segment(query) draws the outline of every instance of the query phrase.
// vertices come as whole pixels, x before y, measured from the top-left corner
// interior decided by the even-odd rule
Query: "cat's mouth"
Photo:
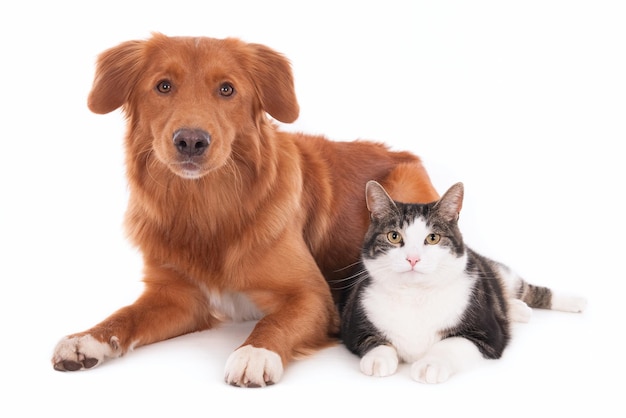
[[[403,275],[410,276],[420,276],[425,274],[427,272],[425,272],[418,266],[409,266],[398,271],[396,272]]]

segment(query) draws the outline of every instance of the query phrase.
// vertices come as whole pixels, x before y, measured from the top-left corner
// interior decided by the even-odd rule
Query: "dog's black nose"
[[[174,132],[173,139],[174,144],[180,154],[188,156],[199,156],[203,154],[209,146],[210,140],[210,135],[206,132],[200,129],[182,128]]]

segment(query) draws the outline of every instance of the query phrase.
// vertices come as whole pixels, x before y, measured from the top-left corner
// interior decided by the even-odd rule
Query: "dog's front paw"
[[[241,387],[261,387],[273,384],[278,382],[282,376],[283,370],[282,360],[278,354],[272,351],[262,348],[257,348],[250,345],[246,345],[238,349],[230,355],[227,361],[225,369],[225,381],[229,384]]]
[[[360,368],[363,373],[370,376],[374,376],[383,377],[391,375],[395,373],[397,369],[399,360],[398,361],[398,356],[395,348],[387,345],[380,345],[367,352],[360,361]]]
[[[54,369],[60,371],[75,371],[89,369],[95,367],[103,362],[105,357],[118,357],[121,351],[117,337],[111,337],[109,343],[99,341],[89,334],[65,337],[57,344],[54,350],[52,360]]]

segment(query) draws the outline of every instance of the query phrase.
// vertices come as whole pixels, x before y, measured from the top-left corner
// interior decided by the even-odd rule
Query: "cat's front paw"
[[[446,361],[434,358],[426,358],[413,363],[411,367],[411,377],[415,380],[422,383],[429,383],[431,384],[442,383],[448,380],[453,373],[452,368]]]
[[[398,359],[397,353],[394,347],[386,345],[381,345],[374,348],[367,353],[363,357],[360,362],[360,368],[363,373],[369,376],[385,377],[394,374],[397,369],[399,360]]]

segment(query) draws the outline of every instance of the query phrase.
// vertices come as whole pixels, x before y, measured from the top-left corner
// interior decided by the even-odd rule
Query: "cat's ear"
[[[458,220],[462,206],[464,193],[464,188],[463,183],[459,182],[450,187],[435,205],[435,207],[442,215],[446,220],[451,222]]]
[[[367,183],[366,188],[366,203],[372,219],[383,219],[391,216],[398,211],[396,204],[387,193],[383,187],[377,182],[372,180]]]

